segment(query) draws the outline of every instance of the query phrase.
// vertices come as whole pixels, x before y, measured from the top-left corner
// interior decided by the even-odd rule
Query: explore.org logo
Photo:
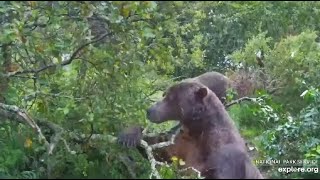
[[[255,160],[254,163],[259,166],[278,166],[278,172],[283,173],[293,173],[297,172],[304,173],[319,173],[318,170],[318,164],[317,160]]]
[[[312,167],[308,168],[300,167],[296,167],[290,166],[292,167],[280,167],[278,168],[278,172],[289,173],[301,172],[302,173],[318,173],[318,167]]]

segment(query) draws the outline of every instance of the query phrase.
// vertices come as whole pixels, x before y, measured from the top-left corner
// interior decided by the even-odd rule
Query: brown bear
[[[206,86],[215,93],[222,103],[225,103],[227,91],[231,86],[231,81],[227,77],[222,74],[221,73],[212,71],[213,72],[207,72],[193,78],[189,78],[182,81],[183,82],[197,82],[202,84]],[[143,129],[139,126],[131,126],[119,134],[118,138],[118,142],[123,145],[127,147],[135,147],[139,144],[141,139],[142,139],[142,131]],[[159,136],[150,138],[145,138],[144,140],[151,144],[167,140],[176,129],[181,127],[179,123],[178,125],[172,128],[169,132],[161,133]],[[162,155],[166,153],[161,153]]]
[[[196,77],[183,80],[182,82],[198,82],[206,86],[212,91],[213,91],[223,104],[226,100],[227,91],[230,87],[231,89],[231,82],[229,78],[222,74],[221,73],[212,71],[213,72],[207,72],[200,75]]]
[[[249,179],[261,179],[263,178],[258,169],[252,163],[246,149],[245,143],[223,105],[214,92],[213,92],[201,83],[193,82],[181,82],[168,89],[163,100],[156,103],[147,110],[147,117],[151,122],[160,123],[171,120],[177,120],[182,124],[186,137],[182,137],[184,144],[180,144],[176,151],[172,154],[184,160],[187,167],[193,167],[199,171],[205,178],[214,179],[226,178]]]
[[[204,73],[196,77],[183,80],[181,81],[186,82],[197,82],[202,84],[206,86],[211,90],[216,93],[221,102],[225,102],[227,90],[231,87],[229,78],[218,72],[211,72]],[[146,157],[146,155],[143,148],[139,147],[140,142],[142,138],[142,133],[143,129],[139,126],[131,126],[119,134],[118,139],[118,143],[126,147],[137,147],[143,156]],[[181,130],[175,139],[175,144],[155,150],[154,153],[156,160],[161,161],[166,161],[170,162],[173,153],[177,151],[180,147],[180,143],[186,145],[187,141],[185,141],[186,133]],[[174,132],[182,125],[178,124],[169,131],[168,132],[164,132],[154,137],[144,137],[143,139],[149,143],[147,144],[153,144],[169,140]]]

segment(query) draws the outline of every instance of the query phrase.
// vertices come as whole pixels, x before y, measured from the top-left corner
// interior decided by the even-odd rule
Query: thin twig
[[[24,100],[27,101],[31,99],[33,99],[37,97],[38,96],[46,96],[46,97],[50,96],[54,98],[67,98],[71,99],[78,100],[78,101],[86,99],[88,97],[76,98],[72,96],[63,95],[61,92],[59,93],[54,94],[41,92],[42,91],[36,91],[23,97]]]
[[[228,108],[233,105],[236,104],[237,104],[243,101],[254,101],[257,99],[255,98],[243,97],[241,98],[240,98],[229,103],[224,106],[227,108]]]
[[[176,137],[180,131],[181,128],[179,127],[180,128],[176,129],[174,133],[171,137],[169,141],[159,143],[151,145],[150,147],[153,149],[157,149],[169,146],[175,143],[174,142],[174,141]]]
[[[201,177],[201,172],[196,169],[192,167],[189,167],[179,170],[179,172],[184,172],[189,170],[190,169],[196,173],[197,173],[197,178],[199,179],[203,179],[202,175]]]
[[[37,74],[35,74],[35,78],[33,78],[34,91],[36,92],[37,90],[37,84],[36,86],[37,82]],[[29,110],[30,110],[36,101],[37,97],[37,95],[36,95],[33,101],[32,102],[32,103],[28,109]]]
[[[62,136],[64,132],[64,130],[59,126],[55,124],[51,124],[51,127],[54,131],[54,135],[51,137],[50,141],[50,145],[48,150],[48,154],[51,155],[52,155],[54,149],[59,142],[62,138]]]
[[[102,35],[94,40],[88,42],[82,45],[75,50],[72,54],[69,59],[62,61],[61,64],[59,64],[53,63],[46,66],[42,67],[38,69],[32,69],[20,71],[18,71],[11,73],[6,74],[5,76],[9,77],[14,76],[18,74],[35,73],[39,73],[50,68],[51,68],[61,65],[59,66],[64,66],[70,64],[76,57],[80,51],[86,47],[91,44],[96,43],[100,41],[106,37],[114,33],[106,33]]]
[[[76,154],[75,151],[72,151],[69,146],[67,142],[64,138],[61,138],[61,139],[65,146],[68,152],[72,154]]]

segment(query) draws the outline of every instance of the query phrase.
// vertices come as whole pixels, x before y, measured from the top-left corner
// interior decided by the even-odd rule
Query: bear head
[[[216,99],[217,98],[213,92],[205,86],[199,83],[195,82],[181,82],[174,85],[167,89],[162,100],[157,102],[149,108],[147,110],[147,117],[151,122],[156,123],[160,123],[165,122],[171,120],[177,120],[184,124],[188,124],[190,125],[194,123],[199,125],[199,121],[205,117],[208,107],[210,107],[210,100],[214,95]]]

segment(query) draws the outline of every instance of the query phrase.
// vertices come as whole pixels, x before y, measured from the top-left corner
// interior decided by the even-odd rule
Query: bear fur
[[[193,78],[189,78],[181,81],[184,82],[197,82],[202,84],[206,86],[212,91],[213,91],[222,103],[225,103],[226,100],[227,90],[232,87],[232,85],[230,79],[224,75],[218,72],[213,71],[211,72],[207,72],[202,74],[198,76]]]
[[[227,77],[222,74],[221,73],[212,71],[213,72],[207,72],[200,75],[196,77],[182,80],[182,82],[197,82],[202,84],[206,86],[215,93],[222,103],[225,103],[227,91],[231,86],[231,81]],[[127,128],[119,134],[118,138],[118,142],[123,145],[127,147],[136,147],[140,142],[142,138],[142,131],[143,129],[139,126],[132,126]],[[169,131],[171,132],[161,133],[159,136],[146,138],[144,140],[148,142],[150,144],[152,144],[167,140],[168,138],[176,129],[181,127],[180,123],[176,126],[174,127]],[[178,138],[181,136],[179,135],[176,137]],[[165,153],[160,153],[163,154],[167,154]],[[168,158],[164,158],[162,159],[166,159]],[[168,148],[171,149],[173,148]],[[168,152],[170,151],[169,149]]]
[[[147,117],[151,122],[158,123],[162,123],[171,120],[177,120],[182,124],[185,137],[180,137],[185,140],[178,142],[177,147],[171,154],[183,159],[186,167],[192,167],[200,171],[202,176],[211,179],[231,178],[244,179],[261,179],[263,178],[257,167],[253,165],[246,149],[245,143],[226,110],[224,106],[215,93],[202,84],[197,82],[185,81],[172,86],[168,90],[163,100],[156,103],[147,110]]]

